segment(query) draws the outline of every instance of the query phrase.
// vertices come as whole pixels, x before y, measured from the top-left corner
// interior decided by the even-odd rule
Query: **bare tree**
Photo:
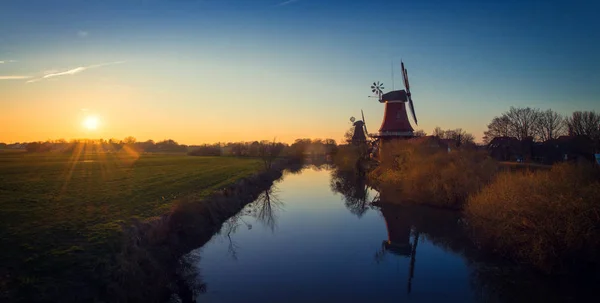
[[[435,128],[433,132],[433,136],[435,136],[443,139],[444,137],[445,139],[445,132],[442,128],[438,126],[438,127]]]
[[[512,136],[509,118],[504,115],[500,117],[494,117],[491,122],[488,126],[488,130],[484,132],[484,136],[483,139],[484,143],[488,143],[492,140],[497,137],[505,137]]]
[[[438,137],[442,139],[448,139],[456,141],[457,145],[461,145],[474,143],[474,136],[461,128],[444,130],[437,126],[434,130],[433,135]]]
[[[275,138],[272,142],[271,142],[265,140],[258,143],[258,153],[259,157],[263,160],[263,165],[264,163],[265,170],[270,170],[272,166],[273,161],[279,156],[285,147],[285,145],[276,142]]]
[[[488,124],[488,129],[484,134],[484,140],[487,144],[496,137],[508,136],[515,137],[520,140],[530,137],[534,137],[535,139],[539,139],[538,136],[541,113],[539,109],[533,109],[529,107],[523,108],[519,108],[511,107],[508,111],[504,113],[499,117],[494,117],[490,124]]]
[[[590,137],[594,140],[598,140],[600,136],[600,115],[593,111],[577,111],[573,112],[572,116],[566,119],[566,123],[568,130],[569,135],[581,135]]]
[[[523,108],[518,108],[512,107],[505,114],[508,118],[510,122],[510,126],[514,134],[517,139],[522,140],[529,137],[534,137],[536,134],[536,130],[540,115],[540,111],[537,109],[533,109],[529,107]]]
[[[542,141],[550,140],[555,139],[565,134],[565,125],[563,116],[557,113],[550,109],[539,113],[539,117],[537,125],[537,132],[538,138]]]
[[[417,137],[422,137],[427,136],[427,133],[423,130],[415,130],[413,133],[414,136]]]

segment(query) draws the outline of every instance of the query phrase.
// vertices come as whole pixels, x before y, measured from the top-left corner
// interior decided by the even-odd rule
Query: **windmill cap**
[[[407,102],[408,98],[407,94],[405,90],[396,90],[383,94],[381,97],[381,101],[384,102],[391,102],[396,101]]]

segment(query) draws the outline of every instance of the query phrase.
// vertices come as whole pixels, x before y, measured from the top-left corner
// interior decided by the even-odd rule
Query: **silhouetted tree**
[[[437,126],[434,130],[433,135],[442,139],[447,139],[454,140],[457,145],[474,144],[474,136],[461,128],[454,129],[444,130]]]
[[[569,135],[581,135],[590,137],[594,140],[598,140],[600,136],[600,115],[593,111],[577,111],[573,112],[572,116],[566,119],[566,123],[568,130]]]
[[[550,109],[539,112],[539,118],[536,125],[536,132],[539,140],[544,141],[554,139],[559,137],[565,134],[565,125],[564,118],[559,114]]]
[[[529,137],[540,138],[538,136],[541,113],[540,109],[533,109],[529,107],[523,108],[519,108],[511,107],[508,111],[504,113],[499,117],[495,117],[488,126],[488,129],[485,133],[484,140],[487,144],[496,137],[506,136],[516,137],[519,141]]]
[[[413,135],[417,137],[423,137],[427,136],[427,133],[423,130],[417,130],[413,132]]]
[[[273,161],[279,156],[285,147],[285,145],[278,143],[274,140],[270,142],[266,140],[261,141],[258,146],[258,154],[263,161],[264,166],[265,170],[270,170],[272,166]]]
[[[135,141],[137,141],[135,137],[129,136],[125,138],[122,142],[125,144],[131,145],[135,143],[137,142]]]
[[[344,134],[344,139],[345,143],[350,144],[352,142],[352,138],[354,133],[354,127],[350,127]]]

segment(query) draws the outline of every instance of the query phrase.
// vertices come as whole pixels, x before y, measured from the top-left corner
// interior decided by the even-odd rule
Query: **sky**
[[[598,1],[481,1],[287,0],[101,0],[93,1],[3,0],[0,6],[0,142],[18,142],[65,138],[120,138],[132,135],[140,141],[170,139],[186,144],[273,139],[289,143],[298,138],[330,138],[341,140],[350,123],[350,116],[360,117],[362,108],[369,133],[376,132],[382,121],[385,106],[369,96],[372,81],[383,81],[386,90],[401,89],[400,60],[405,61],[419,124],[412,127],[431,133],[435,127],[464,129],[480,138],[491,119],[512,107],[551,108],[563,114],[578,110],[600,110],[600,22]],[[98,117],[98,129],[87,129],[84,122],[89,116]]]

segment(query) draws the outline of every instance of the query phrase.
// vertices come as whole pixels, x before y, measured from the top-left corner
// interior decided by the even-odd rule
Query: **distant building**
[[[594,145],[592,140],[586,136],[561,136],[561,137],[536,144],[533,151],[534,159],[537,162],[548,164],[563,161],[576,161],[581,160],[594,161]]]

